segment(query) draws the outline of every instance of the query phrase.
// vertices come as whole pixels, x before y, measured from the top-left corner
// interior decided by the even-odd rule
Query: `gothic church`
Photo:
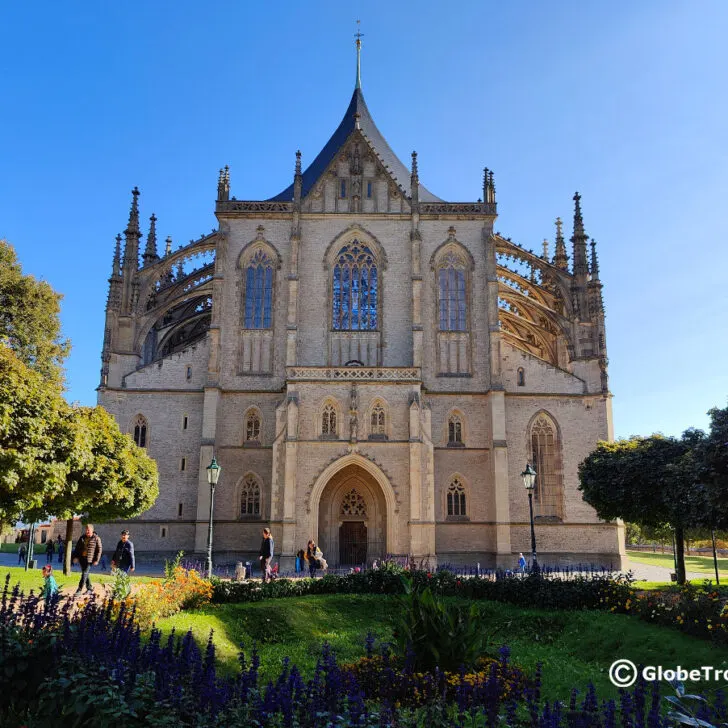
[[[545,240],[542,255],[529,251],[494,231],[497,208],[493,173],[486,169],[476,202],[446,202],[421,184],[415,152],[408,170],[377,128],[364,99],[358,67],[351,101],[332,137],[305,170],[297,152],[292,183],[270,199],[247,201],[232,198],[229,169],[220,170],[214,231],[173,250],[169,237],[160,256],[154,214],[143,247],[137,188],[123,240],[117,236],[107,305],[99,401],[159,464],[161,494],[153,507],[130,524],[138,552],[206,552],[210,498],[206,469],[214,454],[222,469],[214,500],[214,549],[216,562],[256,556],[263,525],[271,526],[281,567],[290,568],[295,553],[316,538],[331,565],[364,564],[387,555],[412,556],[417,562],[514,566],[519,551],[530,553],[529,505],[520,473],[529,462],[537,472],[533,504],[540,561],[548,563],[589,562],[621,566],[625,548],[622,524],[601,522],[578,493],[577,466],[599,440],[613,437],[601,284],[594,241],[590,252],[577,193],[570,256],[558,218],[553,257]],[[97,528],[112,543],[121,525],[113,522]]]

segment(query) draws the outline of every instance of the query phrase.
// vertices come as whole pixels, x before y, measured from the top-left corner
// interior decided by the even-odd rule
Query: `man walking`
[[[53,560],[53,556],[55,552],[54,543],[53,539],[49,539],[46,548],[46,554],[47,564],[51,564]]]
[[[73,556],[73,561],[79,563],[82,569],[81,578],[75,596],[80,596],[85,585],[87,594],[93,594],[93,589],[90,580],[89,575],[91,567],[97,565],[101,557],[102,551],[102,543],[100,537],[94,532],[94,528],[92,524],[87,524],[84,535],[78,540]]]
[[[262,577],[263,582],[269,582],[271,579],[271,571],[270,566],[274,551],[274,541],[272,537],[270,529],[267,527],[263,529],[263,537],[260,549],[260,553],[259,557]]]
[[[127,573],[135,571],[135,557],[133,544],[129,538],[129,530],[123,530],[112,559],[112,569],[117,568]]]

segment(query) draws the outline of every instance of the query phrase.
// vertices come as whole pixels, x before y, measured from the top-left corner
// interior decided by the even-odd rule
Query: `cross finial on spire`
[[[355,89],[361,89],[361,38],[363,35],[360,31],[360,20],[357,20],[357,32],[355,33],[357,54],[357,61],[356,80]]]

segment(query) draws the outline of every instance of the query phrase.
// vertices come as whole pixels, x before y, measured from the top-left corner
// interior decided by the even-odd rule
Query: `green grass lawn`
[[[637,664],[694,667],[711,665],[728,667],[728,653],[704,641],[688,637],[670,629],[646,624],[633,617],[592,612],[562,612],[520,608],[493,602],[478,602],[485,630],[489,633],[493,651],[505,643],[512,648],[512,659],[531,673],[542,662],[544,693],[548,698],[567,700],[572,686],[582,690],[592,681],[601,697],[618,695],[608,678],[609,665],[618,658],[628,658]],[[191,629],[199,645],[205,645],[212,628],[218,656],[227,670],[235,670],[239,644],[244,644],[248,654],[254,641],[258,643],[263,678],[276,676],[284,657],[288,656],[307,675],[312,671],[322,642],[328,641],[343,663],[364,655],[364,639],[368,630],[384,641],[391,637],[390,615],[397,607],[396,597],[369,595],[335,595],[271,600],[261,603],[213,605],[195,612],[184,612],[162,621],[159,626],[166,635],[174,628],[179,634]]]
[[[672,553],[656,553],[631,550],[626,550],[630,561],[668,568],[674,572],[674,565]],[[706,578],[715,578],[714,564],[712,556],[708,557],[702,556],[685,556],[686,571],[704,574]],[[724,578],[728,583],[728,558],[718,558],[719,575],[722,581]]]
[[[45,558],[42,563],[36,569],[25,571],[24,567],[0,567],[0,590],[4,588],[6,577],[10,573],[10,584],[12,588],[19,583],[22,591],[27,594],[32,590],[37,594],[43,584],[43,578],[41,572],[41,567],[45,562]],[[60,589],[66,586],[76,587],[80,578],[80,570],[73,571],[69,576],[64,576],[62,572],[62,566],[54,562],[53,567],[54,576]],[[92,570],[91,575],[92,584],[104,584],[113,582],[112,577],[107,573],[101,573],[96,570]],[[153,577],[138,577],[131,575],[132,583],[151,581]]]

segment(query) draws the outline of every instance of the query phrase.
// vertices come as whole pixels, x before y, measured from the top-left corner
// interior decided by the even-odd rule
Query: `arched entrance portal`
[[[370,564],[375,559],[382,559],[387,554],[387,504],[381,487],[372,474],[357,464],[350,464],[334,473],[323,488],[318,507],[318,532],[319,544],[330,564],[342,566],[352,566]]]

